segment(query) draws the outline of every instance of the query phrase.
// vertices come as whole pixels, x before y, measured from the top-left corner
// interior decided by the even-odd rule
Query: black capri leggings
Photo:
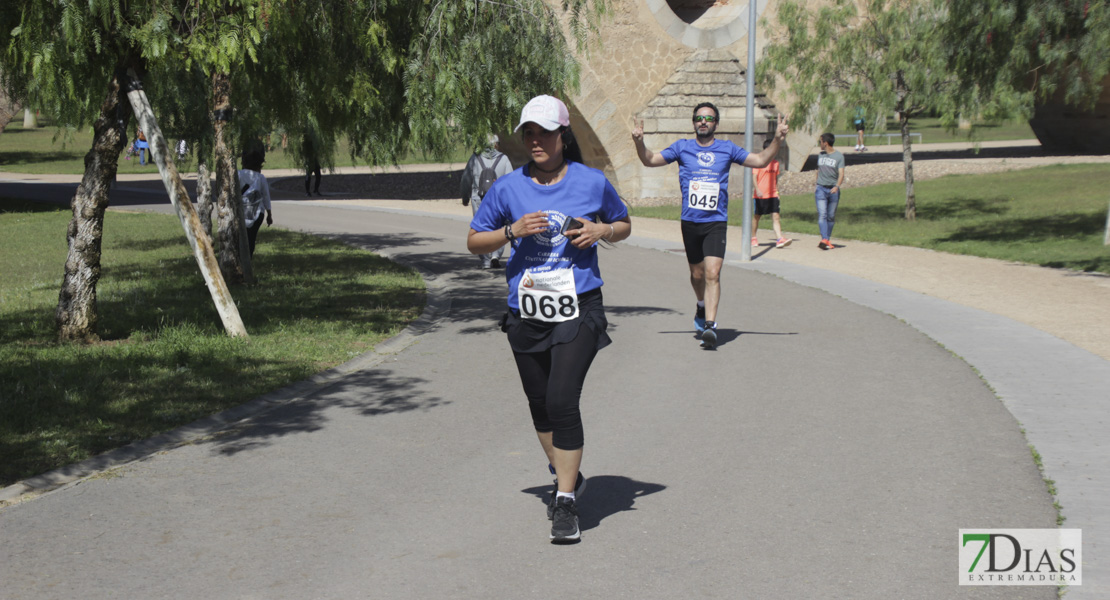
[[[584,446],[584,436],[579,403],[585,377],[598,350],[598,333],[588,326],[582,323],[575,339],[568,343],[554,345],[542,352],[524,353],[513,351],[525,394],[528,399],[534,425],[537,432],[552,432],[553,446],[563,450],[576,450]]]

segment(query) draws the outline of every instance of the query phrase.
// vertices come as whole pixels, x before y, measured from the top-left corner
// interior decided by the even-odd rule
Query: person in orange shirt
[[[776,159],[761,168],[753,169],[755,188],[754,194],[755,208],[752,229],[752,247],[758,246],[758,240],[755,234],[758,229],[759,220],[762,215],[772,214],[773,228],[776,238],[775,248],[782,248],[790,244],[792,239],[784,237],[781,230],[780,207],[777,184],[780,168],[780,162]],[[771,140],[764,140],[764,149],[771,145]]]

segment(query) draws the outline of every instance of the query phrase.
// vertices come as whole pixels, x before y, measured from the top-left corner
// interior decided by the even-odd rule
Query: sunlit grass
[[[953,175],[916,183],[916,221],[904,220],[905,188],[903,182],[844,189],[836,217],[834,237],[840,240],[859,240],[932,249],[940,251],[1084,271],[1110,273],[1110,247],[1103,245],[1108,206],[1106,190],[1110,188],[1110,169],[1105,165],[1060,165],[981,175]],[[784,231],[818,235],[813,194],[783,196],[781,210]],[[678,207],[634,207],[633,215],[678,220]],[[734,208],[730,213],[730,225],[741,226],[742,212]]]
[[[397,333],[423,310],[425,286],[417,273],[369,253],[325,239],[264,227],[254,261],[259,284],[231,290],[250,336],[246,341],[227,337],[177,220],[173,216],[109,212],[105,222],[102,275],[98,288],[101,342],[92,344],[59,344],[54,341],[54,316],[66,253],[65,231],[70,217],[68,210],[28,211],[22,202],[0,200],[0,304],[0,486],[150,436],[241,403],[351,359]]]

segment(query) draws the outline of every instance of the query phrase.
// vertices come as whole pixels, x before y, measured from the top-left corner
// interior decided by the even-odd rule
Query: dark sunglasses
[[[717,118],[714,116],[696,116],[692,119],[695,123],[702,122],[707,122],[711,123],[717,121]]]

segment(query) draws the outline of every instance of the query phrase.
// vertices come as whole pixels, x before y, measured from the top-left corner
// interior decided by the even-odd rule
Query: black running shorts
[[[780,199],[777,197],[766,199],[754,198],[755,206],[755,214],[760,215],[766,215],[776,213],[780,213]]]
[[[681,228],[688,264],[698,264],[704,261],[706,256],[724,258],[726,246],[727,223],[723,221],[705,222],[695,222],[683,220],[681,224]]]

